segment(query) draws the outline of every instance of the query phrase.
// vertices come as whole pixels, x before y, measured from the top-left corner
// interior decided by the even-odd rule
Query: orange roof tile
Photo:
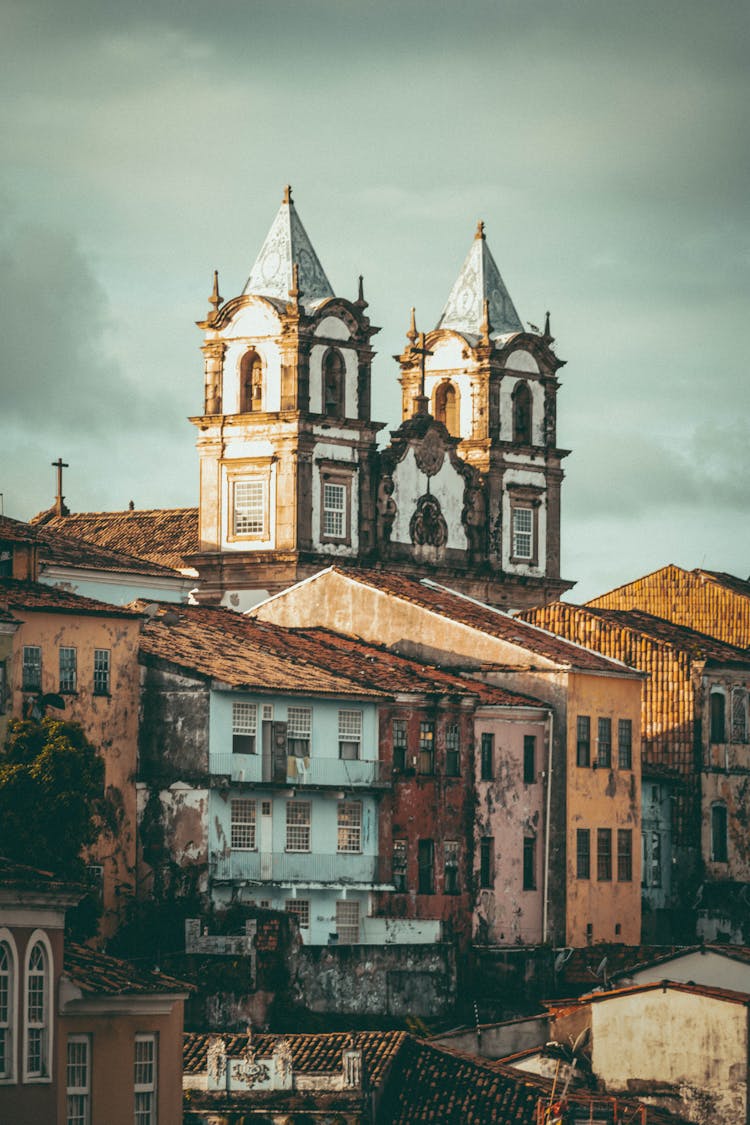
[[[134,619],[141,615],[133,609],[113,605],[76,594],[42,583],[16,580],[9,578],[0,578],[0,606],[6,610],[31,611],[126,618]]]
[[[595,1003],[630,995],[658,989],[685,992],[744,1006],[750,1006],[750,994],[743,992],[710,986],[678,981],[662,980],[664,981],[645,982],[615,989],[604,992],[593,992],[580,997],[580,1003]]]
[[[154,970],[139,969],[128,962],[75,943],[66,943],[64,953],[64,973],[86,995],[137,995],[187,993],[195,990],[195,986]]]
[[[185,558],[200,551],[198,508],[180,508],[175,509],[131,510],[113,512],[77,513],[66,516],[50,516],[43,512],[31,521],[33,525],[38,521],[47,529],[77,539],[81,539],[168,567],[178,569],[186,566]]]

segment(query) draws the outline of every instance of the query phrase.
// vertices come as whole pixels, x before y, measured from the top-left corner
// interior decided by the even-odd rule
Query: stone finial
[[[407,338],[413,346],[415,344],[418,337],[415,318],[415,307],[411,307],[410,322],[409,328],[406,334]]]
[[[485,240],[485,225],[483,221],[479,219],[477,227],[475,234],[475,240]]]
[[[481,334],[483,343],[487,345],[491,342],[491,338],[492,326],[490,321],[489,306],[489,299],[485,298],[483,301],[483,314],[481,328]]]
[[[355,302],[357,306],[363,309],[369,306],[364,297],[363,279],[363,275],[359,275],[358,282],[358,294],[356,302]]]
[[[292,189],[290,184],[286,184],[284,189],[283,204],[289,205],[293,203],[292,194]]]
[[[542,337],[545,343],[549,345],[554,342],[554,338],[551,333],[550,322],[550,313],[548,310],[545,317],[545,325],[543,335]]]
[[[299,285],[299,264],[295,261],[292,267],[292,288],[288,291],[290,299],[295,305],[299,306],[301,294],[301,291]]]
[[[209,304],[211,308],[208,314],[207,320],[209,324],[213,323],[215,320],[223,300],[219,292],[218,271],[214,269],[213,274],[213,285],[211,294],[209,298]]]

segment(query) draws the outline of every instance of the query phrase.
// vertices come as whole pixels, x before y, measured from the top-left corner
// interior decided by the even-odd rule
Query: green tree
[[[81,851],[95,842],[102,829],[106,806],[104,795],[104,763],[78,724],[46,718],[40,721],[11,721],[0,765],[0,856],[48,870],[66,879],[81,879],[85,869]]]

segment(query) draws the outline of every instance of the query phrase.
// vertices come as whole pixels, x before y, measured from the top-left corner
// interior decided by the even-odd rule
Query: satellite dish
[[[556,972],[560,970],[570,958],[574,951],[572,947],[566,947],[558,953],[554,963],[554,969]]]
[[[148,603],[141,611],[145,616],[151,619],[155,617],[158,613],[161,607],[158,603]]]

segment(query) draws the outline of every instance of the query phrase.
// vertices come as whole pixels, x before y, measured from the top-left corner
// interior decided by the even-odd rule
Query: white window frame
[[[230,802],[230,846],[233,851],[257,851],[257,803],[254,799],[244,798],[233,798]]]
[[[336,929],[338,936],[338,942],[343,945],[358,944],[360,939],[360,905],[359,900],[353,899],[336,900]]]
[[[35,645],[23,645],[22,662],[22,691],[26,692],[41,691],[43,682],[43,671],[42,650],[41,646]],[[27,669],[34,669],[36,674],[33,679],[38,679],[38,683],[32,685],[28,683],[27,674]],[[31,653],[35,654],[32,660]]]
[[[236,539],[251,539],[264,540],[268,538],[269,516],[269,483],[267,475],[252,474],[233,478],[231,484],[230,537]],[[242,494],[246,489],[247,495],[243,497]]]
[[[321,539],[343,540],[347,538],[347,488],[343,483],[323,481],[322,488],[321,523]]]
[[[133,1074],[134,1090],[134,1105],[135,1109],[134,1118],[135,1125],[156,1125],[158,1118],[158,1037],[156,1033],[136,1033],[134,1041],[134,1070]],[[152,1048],[150,1059],[139,1059],[139,1045],[151,1044]],[[139,1068],[151,1066],[151,1081],[143,1081],[144,1073],[142,1069],[139,1073]],[[139,1097],[149,1096],[150,1104],[139,1110],[138,1103]]]
[[[361,749],[363,729],[363,714],[361,710],[341,709],[338,712],[338,734],[339,758],[343,760],[359,760],[361,756]]]
[[[339,801],[337,807],[337,854],[362,854],[362,801]]]
[[[242,753],[255,754],[257,750],[257,718],[258,708],[256,703],[233,701],[232,706],[232,719],[233,753]],[[252,738],[252,749],[235,750],[234,739],[236,735],[247,739]]]
[[[289,853],[301,853],[306,854],[311,852],[311,818],[312,806],[310,801],[288,800],[286,804],[286,831],[285,850]],[[293,819],[289,819],[291,811]]]
[[[61,694],[70,693],[75,693],[77,690],[77,650],[75,646],[61,646],[58,651],[59,679],[59,690]],[[67,666],[64,667],[64,661],[63,654],[72,654],[72,658]]]
[[[95,648],[94,653],[93,680],[93,694],[99,696],[107,696],[111,694],[111,649]]]
[[[52,1002],[53,958],[51,946],[47,934],[40,928],[32,933],[27,946],[24,965],[24,995],[23,1004],[24,1024],[23,1047],[23,1081],[27,1084],[43,1084],[52,1082],[52,1065],[54,1042],[54,1021],[52,1017]],[[42,1021],[29,1021],[29,994],[30,962],[33,951],[38,945],[42,947],[45,963],[44,975],[43,1012]],[[31,1072],[29,1068],[29,1032],[33,1030],[42,1032],[41,1044],[42,1066],[40,1071]]]
[[[66,1092],[66,1125],[90,1125],[91,1119],[91,1037],[87,1034],[72,1034],[67,1036],[65,1072]],[[83,1070],[84,1082],[71,1082],[71,1067]],[[83,1059],[71,1062],[71,1047],[83,1047]],[[81,1099],[82,1104],[75,1107],[71,1106],[71,1099]]]
[[[298,925],[301,930],[309,930],[310,926],[310,900],[292,898],[286,900],[284,904],[285,912],[293,915],[297,917]]]
[[[532,508],[519,505],[512,508],[512,533],[511,556],[516,559],[530,562],[534,556],[534,513]],[[528,541],[528,549],[525,549],[526,540]],[[520,549],[523,541],[524,549]],[[519,525],[523,523],[523,528]]]
[[[312,707],[288,706],[287,711],[287,748],[290,756],[309,757],[312,749]]]
[[[0,927],[0,947],[6,947],[8,958],[8,967],[4,974],[7,978],[6,1013],[4,1019],[0,1008],[0,1034],[4,1036],[6,1064],[5,1071],[0,1074],[0,1086],[16,1082],[16,1051],[18,1019],[18,954],[14,937],[8,929]]]

